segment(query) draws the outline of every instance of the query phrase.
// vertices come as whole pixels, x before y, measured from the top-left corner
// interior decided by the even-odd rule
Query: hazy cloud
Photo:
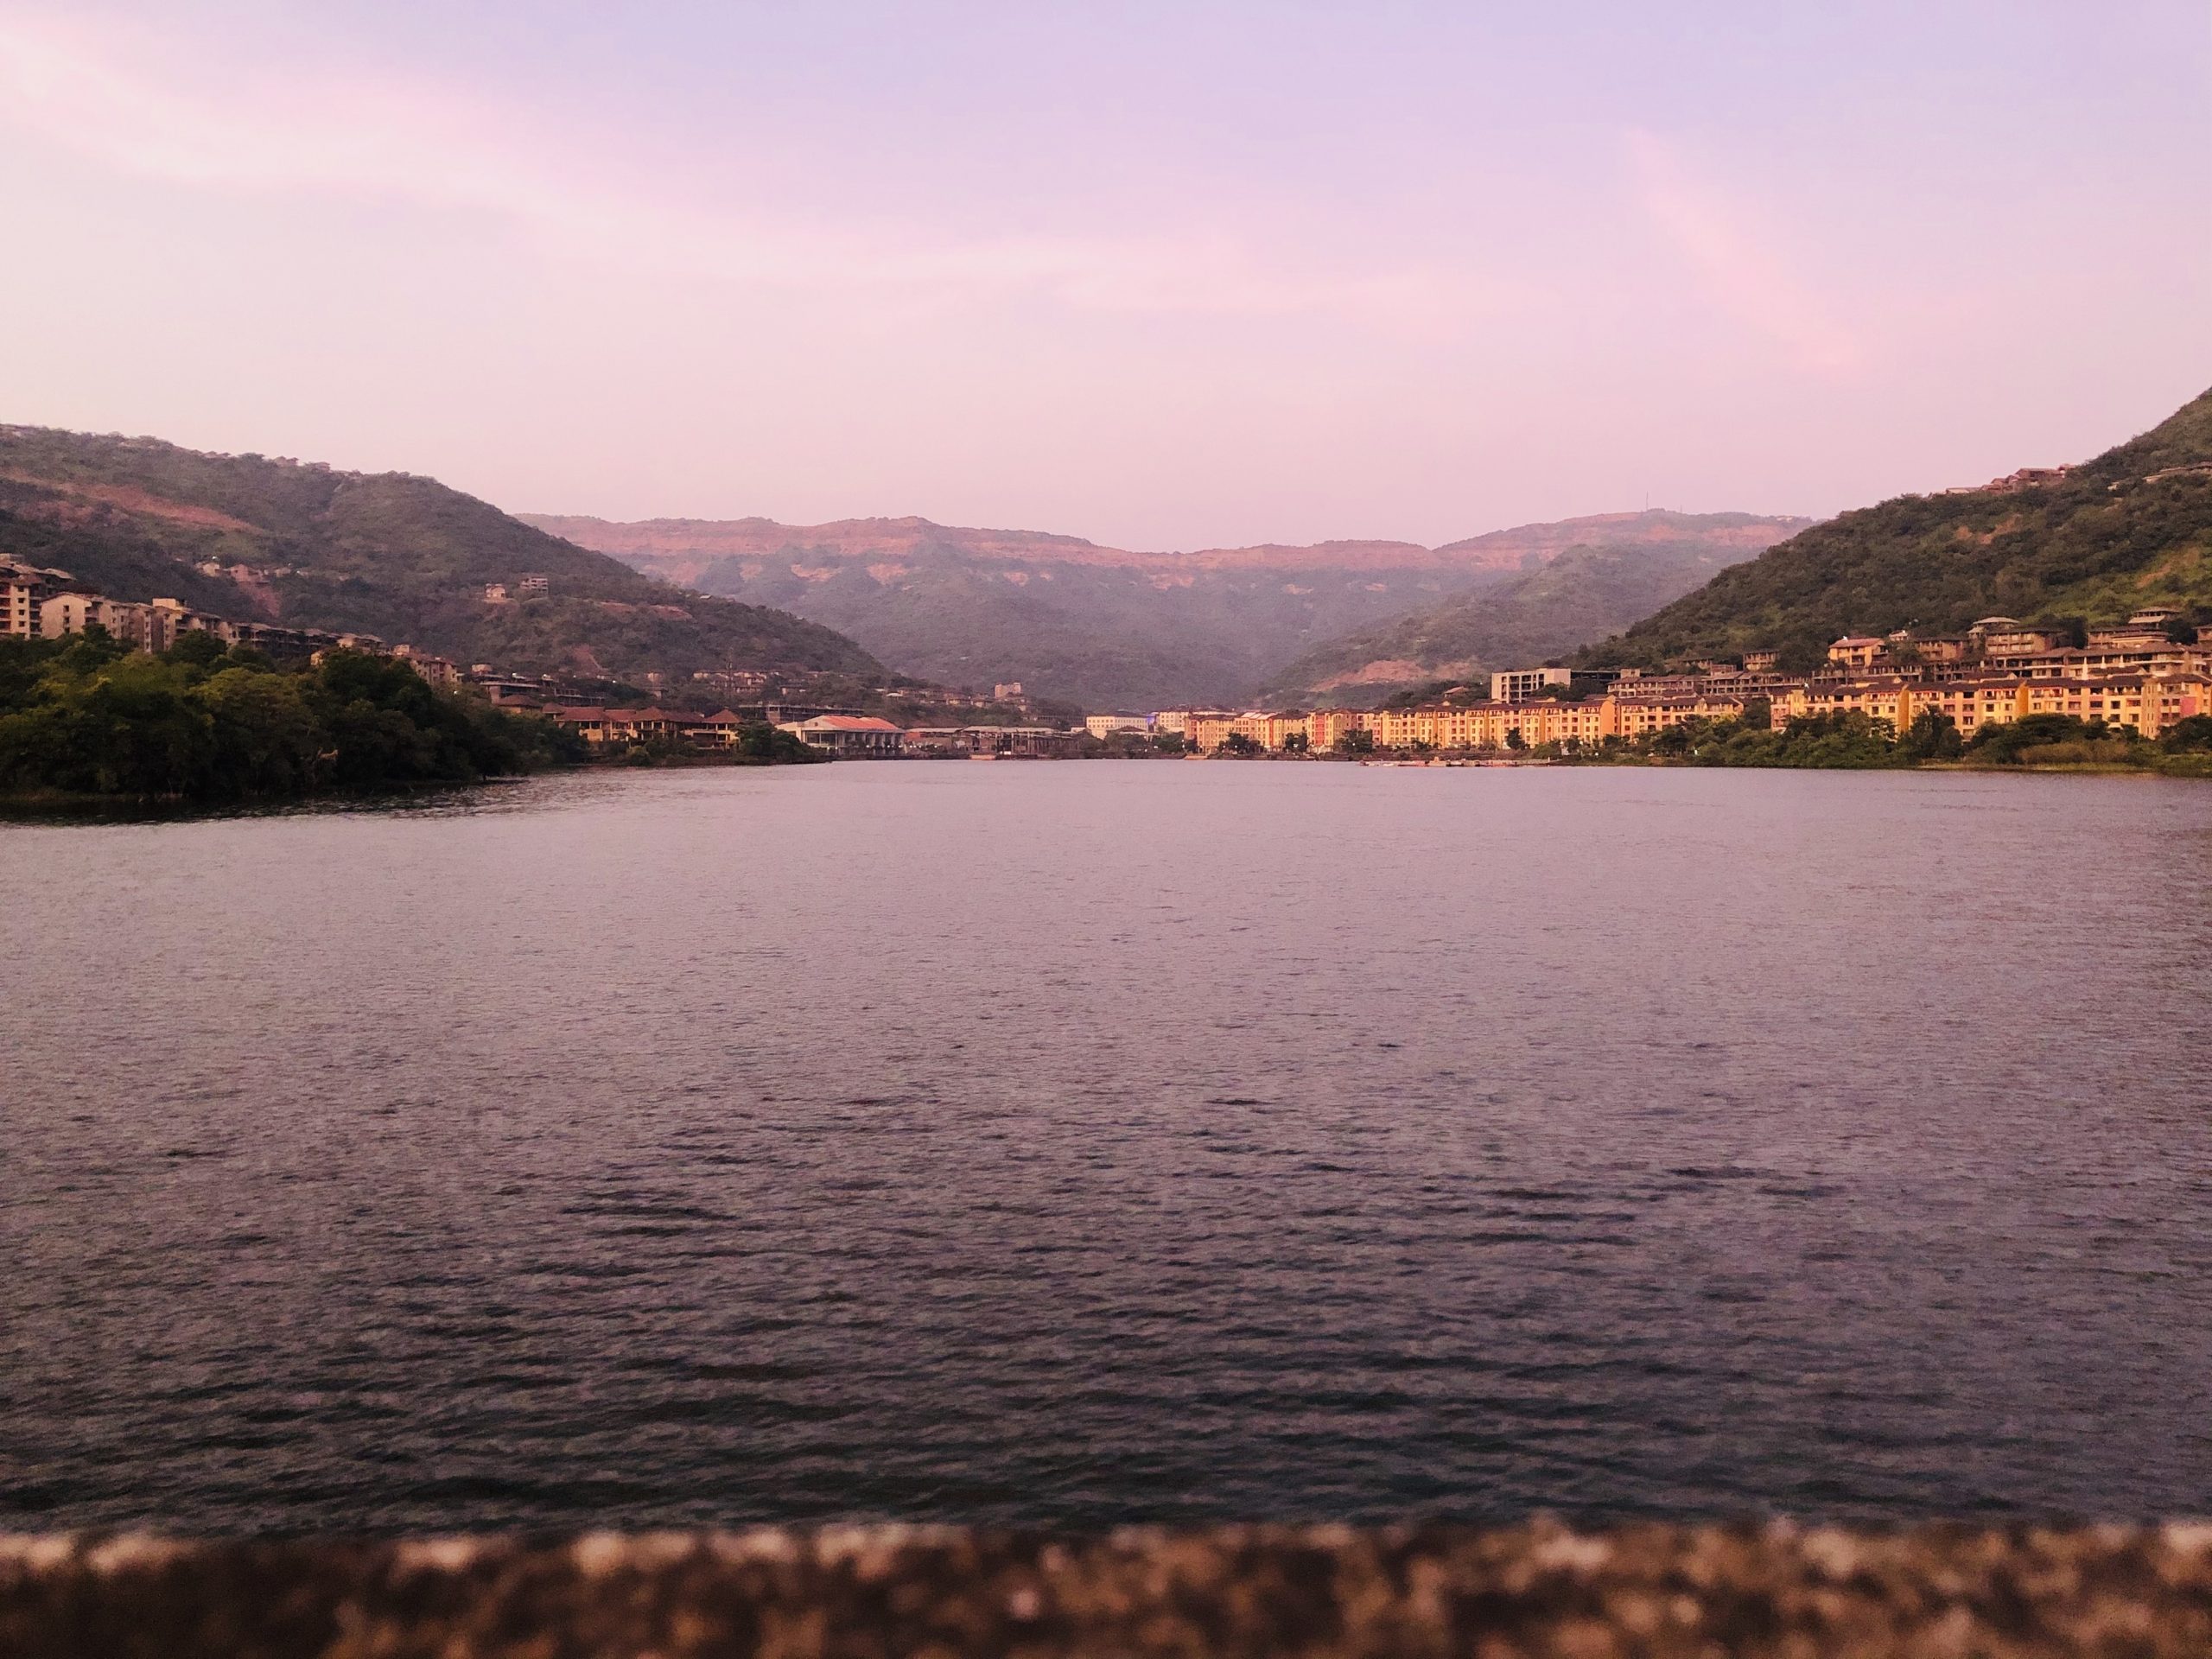
[[[778,222],[726,206],[665,197],[647,183],[590,163],[525,109],[495,106],[432,84],[278,75],[196,60],[180,42],[42,17],[0,18],[0,121],[136,176],[218,191],[362,196],[497,215],[568,257],[798,289],[1040,294],[1071,307],[1103,310],[1277,315],[1328,310],[1389,321],[1408,311],[1479,306],[1505,291],[1473,276],[1417,264],[1382,270],[1343,270],[1301,255],[1268,257],[1230,236],[1113,238],[1026,234],[952,239],[897,224]]]
[[[1688,263],[1708,296],[1726,313],[1783,347],[1796,366],[1825,377],[1849,377],[1866,366],[1866,350],[1856,332],[1838,317],[1832,302],[1794,271],[1747,212],[1692,172],[1668,143],[1649,132],[1636,130],[1627,134],[1627,149],[1643,209]]]

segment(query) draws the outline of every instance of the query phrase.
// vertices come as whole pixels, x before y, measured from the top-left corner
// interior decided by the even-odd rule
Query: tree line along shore
[[[289,662],[200,631],[186,633],[160,653],[134,649],[97,626],[57,639],[0,637],[0,796],[21,803],[92,800],[262,801],[473,783],[583,764],[594,758],[590,747],[574,733],[541,716],[497,709],[479,694],[433,687],[405,659],[340,648]],[[740,765],[822,759],[790,735],[763,724],[738,730],[724,759]]]
[[[1942,766],[2138,772],[2212,779],[2212,714],[2195,685],[2158,717],[2088,695],[2099,682],[2019,681],[1997,717],[1992,681],[1884,682],[1847,677],[1816,685],[1651,696],[1553,697],[1298,714],[1183,714],[1169,727],[1138,731],[903,728],[880,718],[821,717],[777,723],[760,714],[613,719],[608,710],[499,707],[472,685],[434,686],[406,658],[341,648],[288,661],[200,630],[183,633],[160,652],[134,648],[96,625],[58,639],[0,638],[0,797],[20,804],[80,800],[250,802],[455,785],[584,765],[768,764],[959,754],[1065,758],[1484,759],[1558,764],[1866,769]]]

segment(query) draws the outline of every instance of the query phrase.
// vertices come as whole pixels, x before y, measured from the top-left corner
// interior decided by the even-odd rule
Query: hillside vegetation
[[[1702,522],[1669,514],[1630,513],[1521,526],[1433,548],[1396,541],[1348,541],[1164,553],[1127,550],[1046,532],[969,529],[909,518],[789,526],[768,519],[610,521],[530,516],[529,522],[676,582],[790,609],[847,632],[899,671],[976,688],[1017,679],[1032,693],[1103,709],[1241,701],[1318,643],[1417,607],[1518,577],[1581,543],[1648,546],[1665,556],[1685,537],[1752,554],[1805,522],[1726,514]],[[1607,619],[1553,649],[1581,644],[1630,619],[1608,611]]]
[[[1400,688],[1445,679],[1479,680],[1493,671],[1539,664],[1623,628],[1758,551],[1741,532],[1751,526],[1782,533],[1776,522],[1739,514],[1691,515],[1651,513],[1681,532],[1676,539],[1601,543],[1572,547],[1541,568],[1478,591],[1350,634],[1302,656],[1274,677],[1262,696],[1277,704],[1333,702],[1357,707],[1378,702]]]
[[[2013,490],[1901,497],[1821,523],[1732,569],[1583,655],[1590,665],[1658,665],[1703,658],[1735,658],[1748,649],[1780,648],[1784,667],[1806,668],[1818,661],[1827,643],[1844,634],[1882,634],[1907,626],[1930,632],[1956,631],[1984,615],[2004,614],[2031,622],[2112,620],[2154,603],[2212,611],[2212,469],[2153,478],[2175,468],[2212,467],[2212,392],[2206,392],[2156,428],[2050,481]]]
[[[61,569],[118,599],[169,596],[218,614],[315,628],[367,632],[468,661],[535,672],[569,668],[616,676],[732,666],[823,671],[880,678],[882,670],[865,651],[826,627],[760,607],[681,592],[603,555],[559,539],[430,479],[400,474],[362,474],[261,456],[201,454],[155,440],[0,426],[0,557]],[[548,598],[487,604],[486,583],[513,584],[528,574],[549,578]]]

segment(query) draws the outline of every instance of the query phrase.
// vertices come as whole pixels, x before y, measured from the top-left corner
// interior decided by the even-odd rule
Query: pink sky
[[[1373,535],[1434,543],[1517,522],[1642,505],[1815,512],[2088,454],[2149,424],[2212,383],[2212,17],[2202,5],[1858,5],[1792,19],[1768,6],[847,5],[366,5],[46,6],[0,1],[0,419],[154,434],[191,444],[427,472],[514,510],[817,520],[878,513],[1056,530],[1147,549]]]

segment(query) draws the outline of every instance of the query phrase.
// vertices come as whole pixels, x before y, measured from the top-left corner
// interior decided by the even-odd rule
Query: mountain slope
[[[1361,630],[1310,652],[1277,674],[1262,693],[1263,700],[1277,704],[1373,703],[1403,686],[1446,678],[1478,678],[1495,670],[1538,664],[1626,626],[1758,550],[1741,532],[1756,524],[1770,536],[1783,533],[1773,522],[1739,515],[1656,515],[1682,532],[1680,539],[1585,543],[1569,547],[1547,565],[1481,590]]]
[[[605,556],[560,540],[432,480],[404,474],[360,474],[259,456],[205,454],[154,440],[0,426],[0,556],[61,569],[119,599],[171,596],[219,614],[374,634],[456,658],[530,671],[569,667],[617,675],[724,666],[774,667],[880,676],[882,671],[863,650],[829,629],[771,609],[682,593]],[[550,595],[522,602],[486,603],[486,583],[514,583],[527,574],[547,576]]]
[[[1904,627],[1952,632],[1986,614],[2005,614],[2032,621],[2113,619],[2157,602],[2212,609],[2212,392],[2206,392],[2157,428],[2050,481],[1932,496],[1904,496],[1817,524],[1584,653],[1590,664],[1650,665],[1779,647],[1786,667],[1810,666],[1830,640],[1847,633],[1885,633]],[[2172,468],[2202,468],[2159,478]]]
[[[1103,709],[1240,700],[1317,640],[1537,568],[1579,541],[1665,546],[1685,534],[1673,514],[1619,514],[1520,527],[1433,549],[1384,540],[1206,550],[1184,554],[1129,551],[1048,533],[944,527],[919,518],[855,520],[791,527],[765,519],[614,522],[525,514],[525,521],[671,580],[790,609],[849,633],[899,671],[961,685],[1020,679],[1030,691]],[[1756,552],[1802,521],[1742,518],[1718,534]]]

